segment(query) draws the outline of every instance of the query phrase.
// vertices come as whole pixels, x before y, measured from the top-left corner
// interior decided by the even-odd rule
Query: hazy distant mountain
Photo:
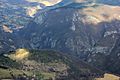
[[[98,2],[111,5],[116,5],[120,6],[120,0],[97,0]]]

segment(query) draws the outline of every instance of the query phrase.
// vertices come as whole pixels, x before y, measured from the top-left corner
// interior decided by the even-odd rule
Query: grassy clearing
[[[23,75],[23,73],[27,75],[28,76],[32,76],[33,74],[33,72],[24,71],[15,69],[10,70],[8,69],[4,69],[0,68],[0,79],[11,79],[12,77],[10,73],[11,73],[15,76],[13,77],[18,77],[19,75]],[[43,79],[47,80],[45,79],[55,78],[55,73],[54,72],[48,73],[50,72],[37,72],[43,76]]]
[[[9,70],[1,69],[0,70],[0,78],[11,78],[10,71]]]
[[[44,77],[44,79],[55,78],[55,73],[51,73],[43,72],[42,74]]]
[[[32,74],[32,72],[29,72],[15,69],[10,70],[8,69],[4,69],[0,68],[0,78],[12,78],[11,74],[9,73],[11,73],[16,77],[20,76],[18,75],[23,75],[23,73],[27,75],[27,76],[31,76]]]
[[[104,78],[97,78],[94,80],[120,80],[120,77],[116,76],[112,74],[107,74],[107,72],[104,76]]]

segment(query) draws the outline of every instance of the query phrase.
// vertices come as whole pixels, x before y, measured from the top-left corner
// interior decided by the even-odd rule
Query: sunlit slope
[[[120,80],[120,77],[116,76],[112,74],[107,74],[107,72],[104,76],[104,78],[98,78],[95,80]]]
[[[63,0],[25,0],[31,2],[36,2],[44,4],[46,6],[52,6],[62,1]]]
[[[29,51],[28,51],[25,49],[17,49],[15,53],[15,54],[8,55],[11,59],[16,60],[22,60],[28,57],[29,55]]]
[[[110,21],[117,19],[115,20],[120,20],[120,7],[118,6],[103,5],[102,5],[93,7],[84,8],[82,12],[84,13],[82,14],[86,15],[85,18],[85,20],[84,21],[88,23],[92,23],[97,24],[101,22],[112,22]]]

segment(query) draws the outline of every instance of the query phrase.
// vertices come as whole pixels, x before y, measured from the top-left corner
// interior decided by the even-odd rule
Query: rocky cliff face
[[[31,22],[30,23],[27,28],[23,30],[24,36],[28,41],[27,46],[25,43],[25,47],[33,48],[34,49],[38,49],[45,48],[54,49],[65,52],[77,54],[82,55],[86,55],[86,52],[89,51],[93,50],[94,47],[96,49],[107,50],[113,46],[115,40],[115,36],[111,36],[111,35],[120,33],[119,32],[119,27],[120,22],[119,21],[119,17],[120,13],[115,11],[110,12],[108,13],[103,11],[110,9],[108,10],[110,10],[114,7],[109,6],[97,5],[90,6],[92,7],[80,6],[78,8],[78,4],[74,3],[73,3],[66,6],[65,7],[52,10],[43,12],[38,16]],[[104,39],[108,40],[107,36],[110,36],[112,44],[111,44],[109,40],[107,45],[107,42],[105,45]],[[96,47],[97,44],[100,44],[100,46]],[[115,12],[116,16],[110,14],[114,14]],[[119,7],[114,8],[117,9],[119,9]],[[76,6],[77,4],[77,8]]]
[[[115,73],[115,72],[119,74],[120,74],[119,70],[120,68],[119,64],[120,66],[119,61],[120,63],[120,37],[118,37],[113,48],[112,47],[109,57],[108,55],[109,58],[107,62],[108,66],[106,66],[110,68],[107,69],[110,70],[110,71]],[[109,67],[110,65],[111,67]]]
[[[12,36],[10,37],[12,38],[7,38],[8,40],[4,40],[2,37],[1,40],[7,41],[5,42],[10,43],[9,40],[17,43],[18,44],[14,45],[13,44],[14,48],[22,47],[25,47],[37,49],[46,48],[54,49],[70,53],[73,53],[83,55],[84,53],[84,51],[90,51],[93,49],[94,45],[99,44],[101,45],[105,43],[100,39],[104,39],[103,40],[109,35],[113,35],[111,34],[119,33],[119,26],[120,14],[120,10],[119,6],[112,6],[106,5],[92,4],[93,0],[92,0],[88,2],[88,0],[82,1],[84,0],[73,0],[69,1],[67,0],[63,0],[63,1],[59,3],[54,6],[45,8],[46,9],[42,10],[37,14],[36,15],[35,19],[28,23],[28,27],[24,28],[20,31],[20,34],[17,33],[19,32],[10,31],[14,29],[12,28],[8,25],[1,25],[1,36],[4,37],[3,35],[9,35],[8,37]],[[111,43],[110,46],[108,45],[107,47],[112,47]],[[7,33],[9,32],[14,32],[11,34]],[[114,36],[112,41],[113,43],[114,41]],[[4,51],[3,47],[1,47],[1,51],[3,49]],[[0,43],[3,45],[4,46],[5,44]],[[18,37],[17,40],[15,38]],[[9,39],[13,38],[12,40]]]
[[[113,65],[109,63],[111,62],[115,63],[115,66],[113,67],[117,67],[118,66],[117,62],[119,61],[119,52],[115,52],[112,50],[118,49],[114,46],[117,45],[116,42],[120,42],[118,40],[120,32],[120,16],[119,18],[120,15],[119,10],[120,12],[120,8],[119,6],[115,6],[101,5],[96,4],[80,6],[79,3],[73,3],[65,6],[63,6],[60,8],[51,8],[51,9],[44,12],[40,12],[39,16],[36,17],[28,26],[28,28],[24,29],[22,33],[24,33],[23,39],[25,38],[26,40],[23,46],[24,47],[35,49],[53,49],[71,54],[72,55],[78,56],[79,58],[84,60],[99,68],[103,70],[108,71],[119,74],[117,71],[119,67],[116,70],[108,66],[112,66]],[[114,61],[112,56],[114,56],[115,60]],[[110,12],[108,11],[109,9],[110,11]],[[27,45],[26,43],[27,41]],[[110,57],[111,55],[111,59]]]
[[[104,70],[117,74],[120,74],[119,71],[120,67],[119,64],[120,58],[119,53],[119,49],[120,45],[119,44],[120,40],[119,42],[120,36],[119,34],[115,34],[110,36],[115,36],[116,38],[115,37],[114,42],[110,37],[106,37],[110,40],[109,41],[105,39],[104,40],[105,43],[103,44],[105,45],[106,42],[108,46],[110,43],[114,45],[108,50],[110,51],[105,51],[105,50],[101,52],[102,51],[96,52],[97,51],[92,52],[90,56],[88,58],[88,62],[101,69]]]

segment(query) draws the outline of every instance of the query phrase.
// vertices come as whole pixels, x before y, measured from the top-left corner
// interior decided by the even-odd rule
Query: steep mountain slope
[[[26,45],[21,46],[24,47],[26,47],[32,49],[54,49],[60,51],[65,52],[78,57],[86,61],[103,70],[112,72],[112,67],[111,69],[107,69],[107,63],[109,63],[108,55],[112,54],[110,52],[110,51],[114,46],[118,37],[119,37],[120,29],[119,30],[120,26],[120,7],[118,6],[114,6],[99,4],[91,4],[93,5],[86,3],[69,3],[71,4],[64,5],[60,7],[54,6],[56,7],[51,7],[48,9],[44,11],[42,11],[38,14],[37,15],[34,20],[29,23],[27,28],[26,28],[20,33],[24,33],[23,39],[24,39],[26,39],[25,41],[23,40],[22,43]],[[119,59],[116,59],[116,61],[118,60],[119,62]],[[116,73],[118,72],[114,72],[112,73]],[[116,67],[119,65],[115,66]]]
[[[24,49],[19,49],[15,51],[17,52],[11,52],[0,56],[0,71],[0,78],[16,78],[15,80],[18,78],[19,74],[21,74],[21,77],[25,75],[29,75],[29,77],[33,75],[36,75],[35,79],[39,77],[37,76],[40,72],[44,77],[42,78],[45,80],[47,80],[51,78],[53,80],[55,77],[55,80],[88,80],[92,80],[94,78],[98,77],[102,77],[104,73],[101,71],[81,61],[72,59],[68,56],[58,52],[50,50],[30,50],[30,53],[28,50]],[[18,71],[16,73],[16,75],[14,71]],[[10,74],[8,75],[4,76],[6,75],[5,74]],[[4,71],[4,75],[3,72],[1,72],[2,71]],[[12,73],[13,77],[11,75]],[[51,76],[48,76],[49,74]],[[48,77],[48,79],[44,79],[47,78]],[[39,80],[38,78],[37,80]]]
[[[46,37],[50,37],[52,40],[50,41],[49,42],[48,41],[44,42],[44,40],[39,40],[36,43],[35,41],[30,41],[31,42],[30,45],[27,45],[25,44],[27,47],[37,48],[53,48],[56,47],[57,50],[65,51],[64,50],[68,51],[72,53],[72,52],[74,52],[78,54],[78,53],[83,53],[83,49],[86,49],[89,50],[89,48],[91,48],[93,45],[96,44],[97,41],[102,37],[102,35],[104,35],[105,32],[104,32],[105,24],[104,25],[102,25],[103,23],[101,23],[105,21],[109,22],[115,19],[120,19],[119,13],[120,14],[120,10],[118,6],[98,5],[98,4],[92,4],[94,2],[94,0],[91,0],[91,1],[85,0],[84,2],[83,0],[70,0],[69,2],[68,0],[64,0],[57,4],[55,5],[50,7],[48,7],[43,10],[42,10],[38,14],[36,14],[36,18],[28,25],[31,26],[30,29],[28,29],[29,27],[26,27],[26,29],[23,29],[22,34],[18,35],[18,32],[15,32],[16,30],[19,30],[19,28],[23,28],[26,25],[26,22],[28,23],[29,19],[26,18],[25,16],[25,20],[22,19],[21,17],[19,22],[19,19],[17,20],[18,24],[15,22],[15,25],[12,23],[12,25],[11,25],[11,20],[10,19],[8,19],[9,21],[6,21],[7,19],[0,19],[3,20],[0,25],[1,25],[1,30],[4,31],[1,36],[8,33],[9,36],[11,36],[11,38],[8,37],[5,37],[8,38],[8,40],[5,40],[3,38],[1,38],[1,42],[2,40],[6,41],[4,42],[5,44],[2,44],[3,42],[1,43],[1,46],[7,46],[5,45],[6,43],[11,43],[8,41],[9,39],[12,40],[13,42],[18,43],[16,45],[7,44],[11,46],[14,46],[14,50],[15,48],[24,47],[24,45],[20,43],[29,43],[29,41],[26,40],[30,40],[26,38],[27,35],[30,35],[28,37],[31,37],[32,35],[35,35],[35,34],[31,34],[28,33],[33,33],[34,31],[31,31],[33,27],[32,26],[35,26],[34,24],[36,24],[36,26],[41,26],[38,28],[38,30],[41,30],[39,32],[44,31],[44,30],[48,31],[49,29],[48,28],[51,28],[50,35],[51,35],[51,37],[49,36],[49,34],[46,35]],[[58,34],[58,35],[55,35],[61,39],[61,37],[59,35],[61,35],[62,36],[62,34],[67,34],[65,35],[65,38],[69,37],[69,36],[72,38],[72,40],[70,39],[67,40],[67,39],[64,40],[60,40],[57,44],[58,45],[62,43],[67,45],[63,45],[63,47],[62,46],[59,46],[59,47],[55,46],[56,43],[58,40],[54,39],[51,38],[53,36],[57,33],[53,31],[54,29],[51,28],[52,27],[59,25],[63,27],[60,27],[62,31],[63,28],[67,28]],[[76,41],[74,43],[73,38],[79,37],[78,38],[82,38],[82,39],[78,40],[79,42]],[[45,27],[44,30],[41,29],[41,27],[48,26],[48,28],[45,29]],[[32,13],[30,8],[30,12],[28,11],[28,14],[32,16]],[[25,37],[18,37],[18,36],[24,35],[24,32],[26,36]],[[40,33],[40,34],[38,33],[38,37],[44,34],[44,33]],[[14,5],[13,8],[14,8],[15,4],[18,4],[19,2],[16,1],[16,3],[15,4],[13,2]],[[6,2],[10,2],[10,3],[13,3],[11,1],[6,0]],[[18,37],[17,40],[13,41],[15,39],[15,37]],[[56,20],[56,16],[58,16],[59,19]],[[91,26],[90,29],[87,29],[88,27],[87,26]],[[92,26],[101,26],[101,27],[92,27]],[[65,49],[64,50],[60,49],[60,47]],[[12,49],[10,47],[9,50],[13,50],[13,48]],[[1,48],[1,50],[4,50],[3,47]],[[78,35],[76,37],[72,35]],[[23,1],[20,1],[20,2],[25,2],[24,0]],[[17,18],[15,17],[15,21],[16,21]],[[19,41],[19,40],[23,39],[22,41]],[[13,34],[9,34],[9,33],[13,33]],[[80,35],[79,33],[83,33]],[[111,12],[109,12],[109,9]],[[8,18],[12,16],[9,16]],[[66,16],[66,17],[63,17],[63,16]],[[53,18],[53,20],[50,19]],[[97,25],[94,25],[94,24],[97,24]],[[59,29],[56,29],[59,31]],[[37,34],[37,31],[35,32]],[[83,37],[83,36],[86,36],[86,37]],[[69,12],[69,14],[67,14]],[[97,12],[99,12],[98,14]],[[29,14],[29,13],[31,13],[31,14]],[[61,18],[59,18],[60,16]],[[50,24],[52,22],[52,24]],[[55,24],[54,22],[56,22]],[[19,27],[18,25],[20,25]],[[48,42],[47,44],[46,42]],[[68,42],[70,42],[70,44]],[[42,45],[41,47],[40,45]],[[82,47],[83,49],[81,49]],[[58,10],[58,13],[57,10]],[[115,24],[116,25],[117,23]],[[58,27],[55,27],[58,28]],[[70,32],[70,35],[69,32]],[[22,15],[21,16],[22,17]],[[66,19],[66,21],[65,20]],[[45,24],[44,23],[45,22]],[[113,31],[114,32],[114,30]]]
[[[115,73],[120,74],[119,69],[120,71],[120,65],[119,67],[120,63],[119,65],[120,59],[120,34],[119,36],[114,45],[114,46],[111,51],[109,57],[108,55],[109,58],[107,62],[108,65],[106,66],[109,68],[107,69],[114,73],[117,72]],[[111,66],[113,67],[108,67],[109,66]]]
[[[120,72],[119,70],[120,68],[119,64],[120,66],[119,61],[120,63],[119,49],[120,45],[119,44],[120,40],[119,42],[120,38],[120,36],[118,33],[117,36],[115,40],[114,45],[112,42],[111,44],[113,44],[113,45],[111,49],[110,48],[109,52],[93,52],[88,58],[88,62],[92,64],[100,69],[108,71],[115,74],[120,74],[119,72]],[[107,43],[109,41],[107,40],[103,40]],[[112,39],[107,38],[110,40]]]
[[[2,25],[0,28],[0,54],[5,52],[14,50],[18,48],[22,48],[37,49],[54,49],[63,52],[70,55],[77,56],[77,57],[90,63],[96,67],[105,71],[107,71],[111,72],[115,74],[120,74],[119,67],[119,45],[116,43],[119,43],[120,25],[120,6],[112,6],[115,3],[110,0],[105,0],[109,3],[107,3],[104,1],[100,2],[105,4],[94,3],[94,0],[64,0],[59,3],[52,6],[46,7],[42,10],[41,10],[35,15],[34,19],[29,22],[27,26],[23,28],[18,32],[11,31],[11,29],[17,29],[13,27],[11,28],[10,29],[8,25],[3,25],[3,22],[1,21]],[[119,5],[119,0],[117,0],[115,4]],[[5,18],[1,19],[1,20],[5,21],[2,19],[8,20],[3,16]],[[111,5],[104,5],[106,4],[113,4]],[[19,21],[25,22],[27,22],[23,20]],[[112,67],[113,63],[115,65]],[[75,56],[76,60],[78,59]]]
[[[25,45],[25,47],[41,49],[39,48],[50,48],[66,52],[80,54],[80,55],[84,55],[84,51],[92,49],[97,42],[102,38],[103,38],[106,33],[106,36],[108,31],[109,33],[109,30],[117,33],[119,32],[119,28],[120,26],[116,26],[117,24],[119,25],[119,21],[117,21],[117,19],[119,20],[120,19],[119,16],[120,15],[119,11],[119,7],[115,7],[114,11],[108,13],[104,12],[107,10],[112,10],[113,7],[101,5],[95,5],[91,7],[85,8],[87,6],[81,6],[76,8],[77,3],[72,3],[71,5],[65,6],[61,8],[55,9],[49,11],[43,12],[38,16],[30,23],[29,24],[27,28],[23,30],[24,36],[28,42],[30,44],[27,44],[27,45],[23,42]],[[110,25],[110,24],[117,27],[108,26],[106,25]],[[99,12],[99,13],[96,12],[100,11]],[[116,15],[111,15],[114,14]],[[102,11],[103,9],[104,11]],[[107,21],[106,19],[107,17]],[[115,22],[117,23],[114,23]]]

